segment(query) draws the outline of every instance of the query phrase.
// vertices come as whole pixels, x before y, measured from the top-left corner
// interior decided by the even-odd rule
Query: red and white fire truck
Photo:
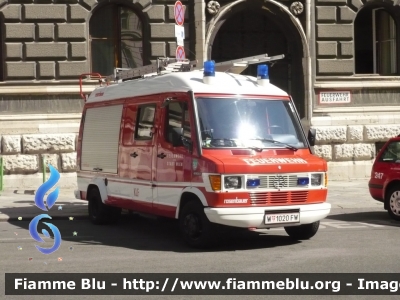
[[[195,69],[194,62],[186,61],[172,63],[167,59],[159,59],[156,65],[129,70],[117,70],[112,79],[116,82],[98,87],[87,97],[81,93],[85,100],[78,141],[77,166],[78,189],[75,194],[77,198],[88,201],[90,219],[97,225],[117,221],[122,209],[178,219],[183,239],[192,247],[201,247],[212,243],[219,228],[226,226],[253,229],[284,227],[288,235],[296,240],[308,239],[315,235],[319,227],[319,221],[329,214],[331,206],[327,201],[327,162],[313,154],[311,148],[315,140],[315,130],[310,130],[307,137],[303,130],[294,103],[288,94],[270,83],[267,64],[259,65],[257,77],[235,74],[252,63],[267,63],[275,58],[263,55],[223,63],[205,62],[203,68]]]

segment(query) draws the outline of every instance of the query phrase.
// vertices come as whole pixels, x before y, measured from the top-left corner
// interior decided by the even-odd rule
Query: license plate
[[[299,223],[300,221],[300,213],[297,209],[296,211],[275,211],[265,212],[265,224],[276,224],[295,223]]]

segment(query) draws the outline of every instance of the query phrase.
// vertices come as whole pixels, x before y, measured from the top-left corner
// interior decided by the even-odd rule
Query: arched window
[[[92,62],[91,71],[99,73],[102,75],[109,75],[113,74],[115,68],[133,68],[143,66],[143,53],[142,48],[143,44],[142,23],[137,14],[130,8],[123,6],[114,4],[110,4],[102,7],[94,13],[90,21],[90,36],[91,56]]]
[[[355,35],[355,71],[359,74],[369,74],[394,75],[398,73],[397,63],[397,55],[396,50],[397,46],[396,35],[396,24],[390,13],[384,7],[366,7],[359,12],[356,18],[354,25]]]

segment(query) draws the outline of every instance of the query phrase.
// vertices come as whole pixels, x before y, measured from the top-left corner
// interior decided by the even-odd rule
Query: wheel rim
[[[187,236],[191,239],[197,239],[200,237],[201,233],[201,224],[200,220],[198,216],[192,213],[187,215],[184,220],[184,231],[186,235]]]
[[[390,198],[389,204],[391,212],[395,215],[399,217],[400,217],[400,191],[396,191],[394,192],[393,192]]]

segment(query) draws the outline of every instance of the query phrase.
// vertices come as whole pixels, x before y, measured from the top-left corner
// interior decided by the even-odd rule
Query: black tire
[[[196,248],[206,248],[212,246],[215,242],[215,236],[216,238],[214,227],[212,223],[208,219],[204,212],[204,208],[200,201],[190,201],[185,204],[182,209],[180,213],[179,222],[180,231],[185,242],[190,246]]]
[[[389,216],[393,219],[397,221],[400,221],[400,186],[395,186],[391,188],[390,188],[386,194],[386,199],[385,199],[388,212]]]
[[[314,236],[317,232],[318,231],[320,222],[318,221],[313,223],[296,226],[286,227],[285,228],[286,233],[292,238],[296,240],[305,240],[309,239]]]
[[[89,200],[88,210],[90,219],[93,224],[100,225],[114,223],[118,221],[121,213],[121,209],[119,208],[113,207],[106,205],[102,202],[100,194],[97,188],[92,188],[89,193],[88,202]]]

